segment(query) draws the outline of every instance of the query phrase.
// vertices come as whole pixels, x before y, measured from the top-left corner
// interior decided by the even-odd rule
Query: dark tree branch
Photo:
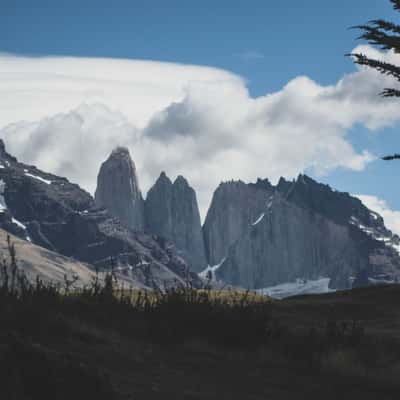
[[[370,44],[384,50],[394,50],[395,53],[400,53],[400,25],[380,19],[374,19],[367,24],[351,27],[354,29],[359,29],[362,33],[358,39],[364,39]],[[359,53],[349,54],[347,55],[353,57],[354,63],[372,68],[385,75],[393,77],[398,81],[400,81],[400,66],[374,59],[368,58],[366,55]],[[386,88],[379,94],[384,97],[400,97],[400,89],[392,88]],[[396,154],[385,156],[381,158],[386,161],[400,159],[400,154],[396,153]],[[400,0],[389,0],[395,10],[400,11]]]
[[[369,22],[374,25],[377,29],[381,29],[382,30],[400,34],[400,26],[390,22],[384,20],[378,19],[377,20],[373,20]]]
[[[400,90],[399,90],[392,88],[385,88],[380,94],[381,96],[386,97],[400,97]]]
[[[400,154],[393,154],[395,155],[390,155],[382,157],[382,160],[389,161],[389,160],[400,159]]]
[[[399,54],[400,50],[400,36],[396,35],[390,35],[372,25],[361,25],[357,26],[354,26],[353,29],[358,29],[364,32],[357,38],[366,40],[370,44],[379,47],[384,50],[388,50],[392,49]],[[400,27],[397,28],[400,29]]]
[[[353,61],[358,64],[370,67],[378,71],[383,74],[395,77],[396,79],[400,81],[400,67],[396,66],[392,64],[377,60],[369,58],[363,54],[356,53],[348,54],[356,59]]]
[[[390,0],[393,5],[394,9],[399,10],[400,10],[400,0]]]

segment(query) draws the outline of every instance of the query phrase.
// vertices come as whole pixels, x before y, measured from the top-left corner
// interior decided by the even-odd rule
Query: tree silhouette
[[[358,39],[364,39],[370,44],[384,50],[392,50],[396,53],[400,53],[400,25],[380,19],[377,19],[363,25],[354,26],[353,29],[360,29],[362,32]],[[385,75],[394,77],[398,81],[400,82],[400,66],[367,57],[365,54],[359,53],[353,53],[348,55],[353,57],[354,62],[357,64],[369,67],[374,69]],[[383,88],[385,89],[379,94],[384,97],[400,97],[400,90],[395,88]],[[389,160],[400,159],[400,154],[393,154],[381,158],[386,161]],[[392,4],[395,10],[400,11],[400,0],[389,0]]]

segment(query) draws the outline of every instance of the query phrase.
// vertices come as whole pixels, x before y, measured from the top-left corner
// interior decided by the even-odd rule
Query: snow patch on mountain
[[[256,292],[265,295],[278,299],[282,299],[288,297],[299,295],[308,294],[317,294],[328,293],[336,290],[329,288],[330,278],[320,278],[315,280],[298,279],[294,282],[289,282],[283,283],[278,285],[256,290]]]
[[[21,228],[25,230],[26,230],[26,226],[19,221],[13,217],[12,218],[12,222]]]
[[[391,279],[386,279],[386,278],[384,275],[383,277],[373,278],[369,277],[368,280],[369,283],[373,285],[379,285],[390,284],[399,283],[395,280]]]
[[[265,213],[262,213],[257,220],[252,223],[252,226],[254,226],[258,224],[263,219],[265,215]]]
[[[49,180],[47,180],[39,176],[35,175],[34,175],[30,173],[25,170],[24,175],[33,178],[42,182],[49,185],[50,184],[53,182]]]
[[[204,279],[208,279],[209,277],[209,273],[211,273],[211,280],[215,281],[216,280],[215,273],[220,267],[224,262],[226,258],[224,257],[218,264],[211,266],[208,265],[206,269],[205,269],[199,273],[198,274],[199,277]]]
[[[8,208],[3,195],[5,190],[6,183],[5,185],[5,183],[1,178],[0,183],[0,213],[1,213],[5,212]],[[25,239],[29,241],[31,241],[31,239],[28,234],[27,227],[22,223],[16,219],[17,218],[12,217],[12,223],[13,223],[25,231]]]
[[[350,219],[349,223],[358,227],[362,231],[374,239],[378,241],[383,242],[386,246],[395,249],[400,255],[400,241],[397,235],[386,235],[379,231],[373,227],[369,227],[362,224],[356,217],[352,216]],[[376,219],[378,214],[371,212],[371,215],[375,215]]]

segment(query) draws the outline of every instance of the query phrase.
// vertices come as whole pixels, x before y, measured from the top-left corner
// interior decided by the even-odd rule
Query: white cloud
[[[68,178],[73,182],[77,182],[93,193],[95,188],[97,173],[101,162],[118,143],[122,145],[130,145],[135,142],[138,136],[138,131],[127,119],[124,115],[116,111],[112,111],[104,105],[98,104],[83,104],[69,112],[42,119],[38,122],[21,122],[9,125],[0,132],[0,136],[5,139],[7,151],[16,156],[21,160],[39,166],[43,169]]]
[[[212,68],[152,62],[98,59],[62,58],[23,58],[4,55],[0,57],[0,125],[20,120],[35,120],[39,122],[21,122],[10,125],[0,131],[11,152],[25,161],[67,177],[93,192],[98,166],[116,144],[130,147],[145,192],[163,169],[172,177],[182,173],[197,190],[203,216],[210,200],[212,192],[221,180],[235,179],[254,180],[258,177],[268,177],[274,181],[282,175],[290,178],[310,167],[321,174],[338,167],[362,170],[374,157],[366,151],[357,152],[346,137],[348,130],[356,124],[362,124],[373,130],[396,123],[400,120],[399,103],[391,99],[383,99],[376,95],[386,86],[394,84],[390,79],[363,67],[345,76],[332,86],[321,86],[307,77],[299,77],[291,81],[280,91],[256,98],[250,97],[243,79],[227,71]],[[381,56],[400,62],[399,55],[377,53]]]
[[[357,197],[371,210],[376,212],[382,216],[385,222],[385,226],[389,229],[394,233],[400,235],[400,211],[393,210],[389,207],[385,201],[375,196],[369,195],[354,195]]]
[[[162,109],[172,102],[182,99],[186,86],[191,82],[216,82],[232,81],[241,86],[243,80],[230,72],[215,68],[151,61],[93,58],[63,57],[22,57],[0,53],[0,127],[21,120],[35,120],[74,108],[83,102],[92,103],[103,103],[124,113],[133,124],[143,125],[155,111]]]

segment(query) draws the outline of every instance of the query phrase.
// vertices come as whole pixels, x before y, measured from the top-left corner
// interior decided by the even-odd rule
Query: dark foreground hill
[[[40,285],[14,292],[3,284],[0,294],[0,397],[8,400],[65,399],[247,399],[396,399],[399,392],[400,347],[400,286],[373,287],[319,296],[307,296],[274,302],[245,294],[235,297],[229,293],[216,294],[208,291],[173,291],[163,295],[112,294],[110,285],[100,288],[95,285],[78,294],[62,295],[54,289]]]

